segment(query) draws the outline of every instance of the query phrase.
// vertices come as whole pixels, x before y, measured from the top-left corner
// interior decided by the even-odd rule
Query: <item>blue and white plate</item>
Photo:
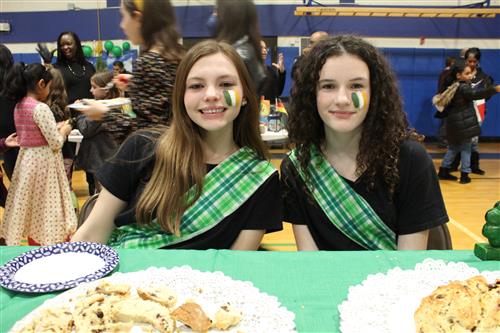
[[[23,292],[34,293],[44,293],[72,288],[83,282],[89,282],[103,277],[112,271],[118,265],[119,257],[116,251],[103,244],[87,242],[75,242],[73,243],[62,243],[54,245],[41,247],[22,254],[0,267],[0,285],[7,289]]]

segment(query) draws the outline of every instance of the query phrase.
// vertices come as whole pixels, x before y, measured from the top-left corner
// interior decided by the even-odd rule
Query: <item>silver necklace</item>
[[[67,63],[67,66],[70,71],[75,77],[80,78],[85,76],[86,70],[85,65],[82,65],[82,74],[80,75],[78,75],[74,72],[69,63]]]

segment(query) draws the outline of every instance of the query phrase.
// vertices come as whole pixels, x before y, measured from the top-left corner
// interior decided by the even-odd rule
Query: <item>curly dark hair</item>
[[[365,174],[363,178],[366,182],[367,189],[373,189],[378,179],[382,178],[388,189],[389,196],[393,197],[394,191],[399,181],[398,169],[400,146],[403,141],[413,135],[403,108],[395,76],[385,57],[373,46],[359,37],[350,35],[340,35],[323,39],[314,46],[310,52],[300,63],[301,76],[297,78],[291,92],[291,104],[288,123],[289,139],[291,143],[296,145],[298,158],[307,178],[309,177],[308,166],[310,159],[309,147],[314,144],[320,152],[325,139],[325,132],[323,123],[318,113],[316,100],[317,88],[320,72],[327,59],[347,54],[357,57],[366,63],[369,69],[371,94],[369,110],[363,124],[357,159],[357,175]]]

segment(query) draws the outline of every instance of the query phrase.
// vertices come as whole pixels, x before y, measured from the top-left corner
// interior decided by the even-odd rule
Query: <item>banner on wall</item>
[[[98,69],[101,66],[98,66],[98,59],[100,58],[102,62],[108,70],[113,70],[113,64],[116,60],[123,62],[125,68],[128,72],[132,73],[132,65],[133,61],[137,58],[138,54],[138,50],[131,50],[126,52],[122,55],[118,57],[112,55],[107,53],[108,52],[103,52],[101,57],[93,57],[85,58],[89,61]]]

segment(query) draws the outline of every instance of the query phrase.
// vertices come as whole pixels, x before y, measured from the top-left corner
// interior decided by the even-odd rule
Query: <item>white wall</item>
[[[71,8],[85,9],[106,8],[107,0],[36,0],[0,0],[0,12],[23,12],[46,11],[64,11],[70,9],[70,6],[73,5]]]

